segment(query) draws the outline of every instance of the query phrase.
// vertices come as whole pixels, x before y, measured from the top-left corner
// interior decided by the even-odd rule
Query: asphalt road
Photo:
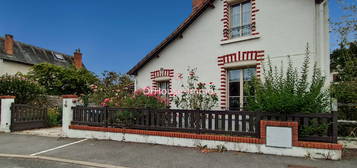
[[[50,138],[34,136],[6,134],[0,134],[0,153],[28,155],[39,153],[37,156],[44,156],[83,161],[92,162],[103,164],[121,166],[132,168],[191,168],[218,168],[222,167],[227,168],[258,168],[262,167],[267,168],[287,168],[292,165],[321,168],[334,168],[338,167],[349,168],[356,168],[357,162],[357,156],[353,155],[344,160],[340,161],[314,160],[307,160],[303,158],[287,157],[267,155],[233,152],[229,152],[219,153],[215,152],[209,153],[203,153],[196,149],[192,148],[186,148],[146,144],[128,143],[113,141],[85,140],[78,143],[56,149],[57,147],[79,141],[81,139],[66,139]],[[46,162],[34,160],[33,161],[21,160],[2,159],[0,162],[0,168],[3,163],[18,166],[15,164],[21,164],[25,166],[31,166],[31,163],[40,165],[36,167],[51,167]],[[31,162],[28,164],[22,164],[22,163]]]
[[[41,160],[32,159],[28,159],[10,158],[1,158],[0,156],[0,167],[3,168],[92,168],[94,167],[83,166],[72,164],[57,162]]]

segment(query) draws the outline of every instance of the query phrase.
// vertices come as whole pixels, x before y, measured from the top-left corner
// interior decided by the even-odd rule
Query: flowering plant
[[[128,108],[142,108],[157,109],[161,109],[166,108],[168,103],[166,98],[161,97],[160,92],[152,88],[148,87],[145,88],[136,90],[132,96],[130,96],[123,100],[123,102],[121,107]]]
[[[213,82],[208,83],[208,84],[201,82],[199,82],[199,78],[196,74],[197,68],[193,69],[188,69],[187,72],[188,70],[187,84],[183,84],[181,85],[183,92],[179,95],[175,95],[174,100],[174,102],[178,108],[184,109],[201,110],[208,110],[212,109],[217,105],[218,101],[218,97],[216,93],[216,87]]]
[[[87,96],[87,100],[85,100],[89,103],[92,103],[96,105],[107,106],[121,106],[123,100],[127,97],[131,95],[132,95],[133,89],[132,90],[133,83],[132,79],[128,76],[126,75],[122,75],[115,72],[103,72],[102,76],[98,82],[89,86],[92,92],[92,93]],[[86,96],[81,96],[84,97]]]

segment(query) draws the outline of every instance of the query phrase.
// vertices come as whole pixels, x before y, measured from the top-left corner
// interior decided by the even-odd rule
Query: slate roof
[[[14,50],[14,54],[12,55],[7,55],[4,51],[4,46],[5,38],[1,37],[0,38],[0,59],[29,65],[33,65],[41,63],[48,63],[61,66],[68,66],[72,64],[73,64],[73,57],[65,54],[38,47],[20,42],[14,40],[14,44],[13,48]]]
[[[127,74],[132,75],[136,75],[139,69],[140,69],[147,63],[152,59],[158,56],[158,55],[161,51],[178,37],[180,37],[185,30],[203,13],[204,13],[207,8],[212,7],[214,8],[213,3],[216,0],[206,0],[201,6],[193,10],[193,11],[189,17],[185,19],[185,21],[173,32],[166,38],[155,48],[141,60],[129,71],[128,70]],[[325,0],[315,0],[315,3],[319,4],[323,2]]]

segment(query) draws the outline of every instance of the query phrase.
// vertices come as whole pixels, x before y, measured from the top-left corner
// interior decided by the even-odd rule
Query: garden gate
[[[30,130],[28,129],[44,128],[48,126],[47,117],[47,108],[39,107],[35,107],[34,105],[20,104],[12,104],[11,109],[11,123],[10,130],[13,131]]]

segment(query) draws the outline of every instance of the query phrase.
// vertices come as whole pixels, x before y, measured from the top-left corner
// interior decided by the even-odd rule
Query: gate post
[[[14,102],[15,100],[15,96],[0,96],[0,102],[1,100],[0,106],[1,104],[0,115],[1,115],[0,120],[1,118],[0,125],[0,132],[11,132],[10,128],[11,124],[11,106]]]
[[[63,98],[63,105],[62,122],[62,132],[64,137],[68,137],[69,133],[69,126],[70,126],[73,119],[73,111],[72,107],[74,107],[77,105],[78,101],[78,96],[74,95],[64,95]]]

